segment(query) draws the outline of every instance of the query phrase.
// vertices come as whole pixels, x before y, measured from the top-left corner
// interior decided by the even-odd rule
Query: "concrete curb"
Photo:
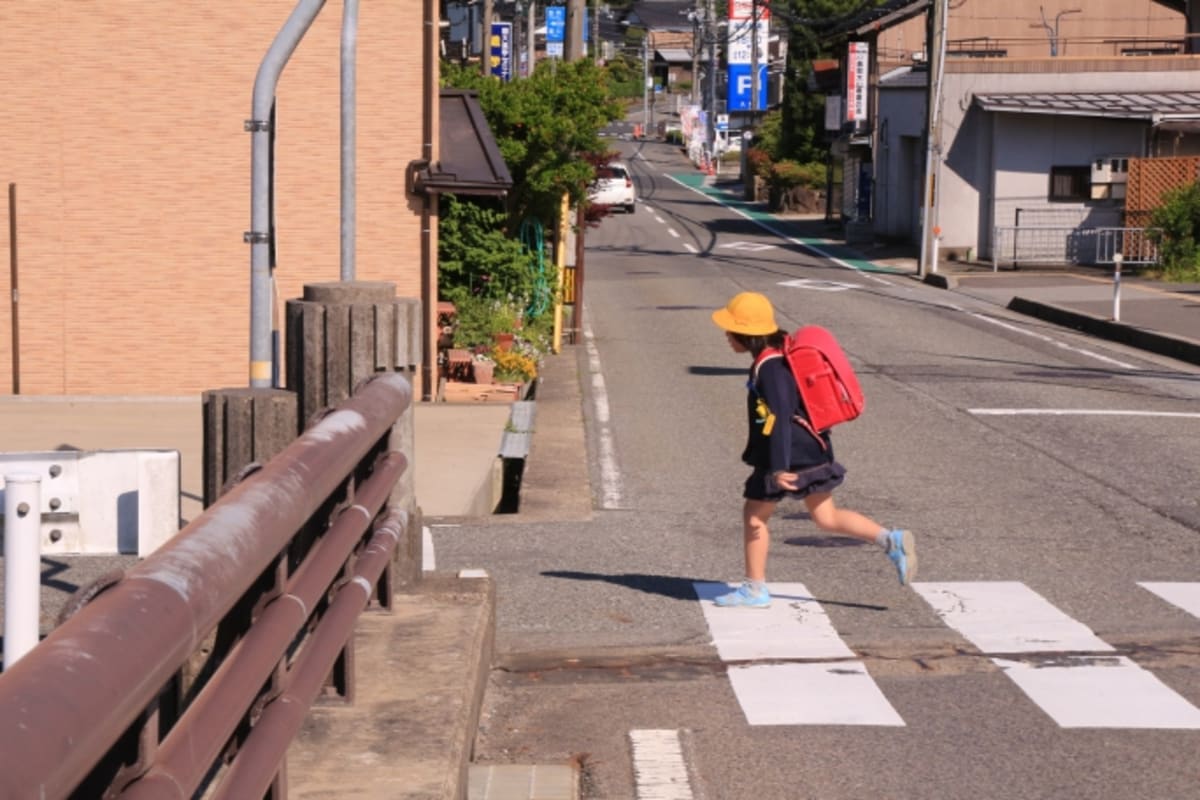
[[[1200,365],[1200,341],[1155,332],[1111,320],[1103,319],[1055,305],[1031,300],[1020,296],[1012,298],[1007,307],[1013,311],[1119,343],[1194,364]]]
[[[958,283],[955,276],[938,273],[931,273],[924,275],[923,282],[932,286],[943,289],[953,289],[957,288]]]

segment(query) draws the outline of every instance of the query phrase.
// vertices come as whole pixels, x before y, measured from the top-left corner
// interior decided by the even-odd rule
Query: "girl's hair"
[[[782,348],[785,342],[785,331],[777,330],[771,334],[761,335],[752,335],[730,332],[730,335],[756,357],[763,350],[769,348]]]

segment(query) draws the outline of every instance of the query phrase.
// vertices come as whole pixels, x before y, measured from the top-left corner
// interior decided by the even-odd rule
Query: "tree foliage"
[[[526,251],[522,243],[505,232],[505,212],[492,200],[477,200],[460,199],[453,195],[444,195],[441,199],[439,215],[438,279],[440,296],[458,304],[464,303],[468,297],[478,297],[485,300],[512,300],[523,308],[534,292],[533,255]]]
[[[529,78],[504,82],[480,75],[477,70],[442,63],[443,85],[478,90],[480,104],[514,182],[508,204],[508,229],[514,232],[523,220],[534,217],[549,225],[557,220],[562,195],[567,193],[572,204],[583,201],[594,171],[586,156],[606,154],[607,146],[598,134],[608,123],[623,116],[623,107],[611,96],[606,70],[585,59],[572,62],[542,60]]]
[[[846,19],[856,13],[882,4],[883,0],[786,0],[786,9],[780,8],[775,14],[790,21],[790,30],[785,88],[781,109],[780,139],[778,152],[771,154],[776,159],[791,159],[802,163],[825,160],[828,148],[824,138],[824,95],[810,89],[808,80],[815,60],[837,57],[846,40],[830,38],[826,32],[831,23]],[[785,4],[775,2],[772,7]]]
[[[1191,281],[1200,280],[1200,183],[1194,182],[1169,192],[1163,197],[1161,205],[1152,212],[1151,225],[1158,229],[1150,234],[1159,246],[1161,264],[1166,278],[1179,281]]]

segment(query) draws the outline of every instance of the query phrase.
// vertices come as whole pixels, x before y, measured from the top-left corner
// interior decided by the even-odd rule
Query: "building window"
[[[1050,172],[1049,191],[1049,202],[1082,202],[1090,199],[1090,191],[1091,171],[1090,166],[1071,166],[1069,167],[1052,167]]]

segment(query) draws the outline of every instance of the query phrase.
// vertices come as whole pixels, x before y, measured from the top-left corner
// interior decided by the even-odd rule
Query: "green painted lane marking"
[[[819,255],[832,258],[858,271],[891,274],[907,274],[904,270],[877,264],[865,258],[854,249],[827,239],[801,236],[795,233],[796,224],[763,210],[759,205],[743,200],[706,182],[707,176],[695,173],[667,175],[672,179],[685,186],[701,193],[722,205],[728,206],[790,241],[817,250]]]

